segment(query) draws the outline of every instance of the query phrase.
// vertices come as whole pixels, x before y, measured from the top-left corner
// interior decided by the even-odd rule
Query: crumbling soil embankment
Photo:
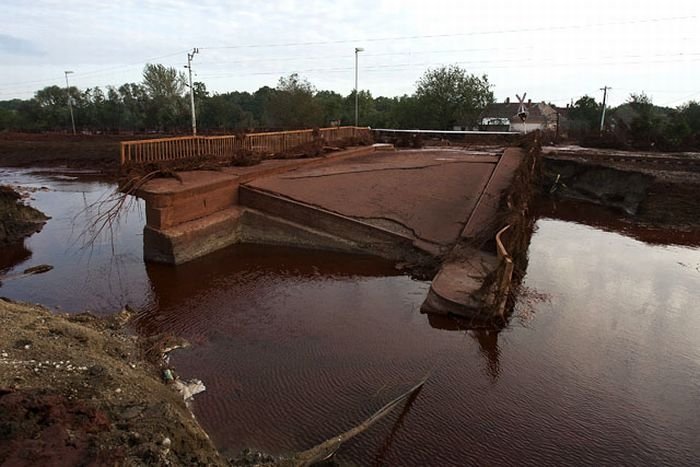
[[[660,228],[672,228],[687,231],[700,229],[700,205],[697,201],[697,194],[700,190],[700,174],[693,165],[663,164],[654,164],[652,168],[637,159],[626,162],[622,159],[609,163],[594,158],[574,160],[554,157],[545,157],[542,190],[555,199],[572,199],[591,203],[614,209],[638,223]]]
[[[0,465],[24,466],[35,465],[163,465],[182,466],[227,465],[193,417],[179,393],[161,381],[159,367],[145,359],[147,353],[142,341],[121,331],[121,314],[111,321],[104,321],[89,315],[56,315],[40,307],[0,300]]]
[[[21,199],[21,195],[12,188],[7,186],[0,186],[0,246],[20,241],[25,237],[40,230],[48,219],[43,213],[32,207],[24,204]]]

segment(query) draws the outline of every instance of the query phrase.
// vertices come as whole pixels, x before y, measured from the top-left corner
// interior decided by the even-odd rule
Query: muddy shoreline
[[[87,314],[60,315],[39,306],[0,300],[0,413],[0,465],[81,465],[90,463],[120,465],[227,465],[191,414],[182,397],[173,386],[163,383],[161,367],[154,363],[167,344],[167,339],[146,341],[127,334],[122,327],[128,316],[123,312],[106,321]]]
[[[549,148],[543,160],[544,174],[541,185],[542,192],[551,199],[563,201],[568,200],[581,201],[611,209],[629,222],[638,224],[652,230],[673,229],[691,234],[700,230],[700,205],[697,201],[697,194],[700,190],[700,156],[693,154],[669,154],[652,156],[628,154],[609,154],[584,151],[573,154],[565,150],[559,151],[555,148]]]
[[[175,340],[166,335],[145,339],[128,334],[124,327],[131,315],[126,309],[106,320],[87,314],[57,314],[41,306],[16,302],[0,297],[0,446],[0,465],[153,465],[228,465],[194,418],[178,389],[185,386],[170,374],[164,383],[163,352],[175,346]],[[38,210],[24,203],[22,195],[12,187],[0,185],[0,246],[8,247],[39,231],[49,218]],[[50,270],[51,266],[44,265],[24,271],[28,274]]]
[[[9,186],[0,185],[0,246],[5,246],[10,244],[19,242],[28,236],[40,230],[49,218],[45,214],[23,202],[22,197],[15,189]]]

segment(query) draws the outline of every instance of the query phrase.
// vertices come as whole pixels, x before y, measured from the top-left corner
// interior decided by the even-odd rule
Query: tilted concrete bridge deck
[[[491,152],[478,152],[455,149],[430,149],[395,151],[378,151],[374,148],[356,148],[325,158],[294,160],[268,160],[257,166],[224,168],[220,171],[181,172],[178,179],[159,179],[148,182],[137,194],[146,200],[147,224],[144,233],[144,253],[146,260],[179,264],[237,242],[267,243],[372,254],[411,264],[437,260],[444,263],[434,282],[426,304],[427,310],[445,313],[470,314],[473,309],[484,305],[473,297],[486,275],[496,269],[499,259],[495,251],[483,251],[476,246],[476,239],[495,234],[494,218],[502,194],[522,160],[523,151],[514,148]],[[449,255],[457,243],[475,243],[467,255]]]

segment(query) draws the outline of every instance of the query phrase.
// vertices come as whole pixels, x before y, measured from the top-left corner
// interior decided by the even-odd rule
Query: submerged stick
[[[359,425],[314,447],[305,451],[296,454],[292,459],[291,465],[297,467],[310,466],[328,459],[340,448],[343,443],[365,431],[382,418],[388,414],[403,401],[419,390],[424,385],[430,375],[428,373],[424,378],[406,392],[396,398],[385,405]]]
[[[9,275],[4,276],[0,275],[0,281],[6,280],[10,280],[24,277],[37,274],[41,274],[49,271],[53,269],[53,266],[45,264],[40,265],[36,266],[26,269],[21,273]]]

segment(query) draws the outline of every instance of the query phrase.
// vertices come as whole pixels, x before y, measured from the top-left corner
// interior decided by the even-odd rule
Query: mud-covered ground
[[[127,317],[123,311],[108,322],[89,315],[57,315],[41,307],[0,300],[0,440],[0,465],[16,466],[43,465],[226,465],[173,386],[163,382],[161,368],[146,358],[158,356],[167,341],[161,340],[146,343],[123,332],[121,326]]]
[[[58,166],[96,170],[108,173],[117,172],[121,140],[140,139],[134,136],[46,134],[16,133],[0,133],[0,165],[5,167]]]

